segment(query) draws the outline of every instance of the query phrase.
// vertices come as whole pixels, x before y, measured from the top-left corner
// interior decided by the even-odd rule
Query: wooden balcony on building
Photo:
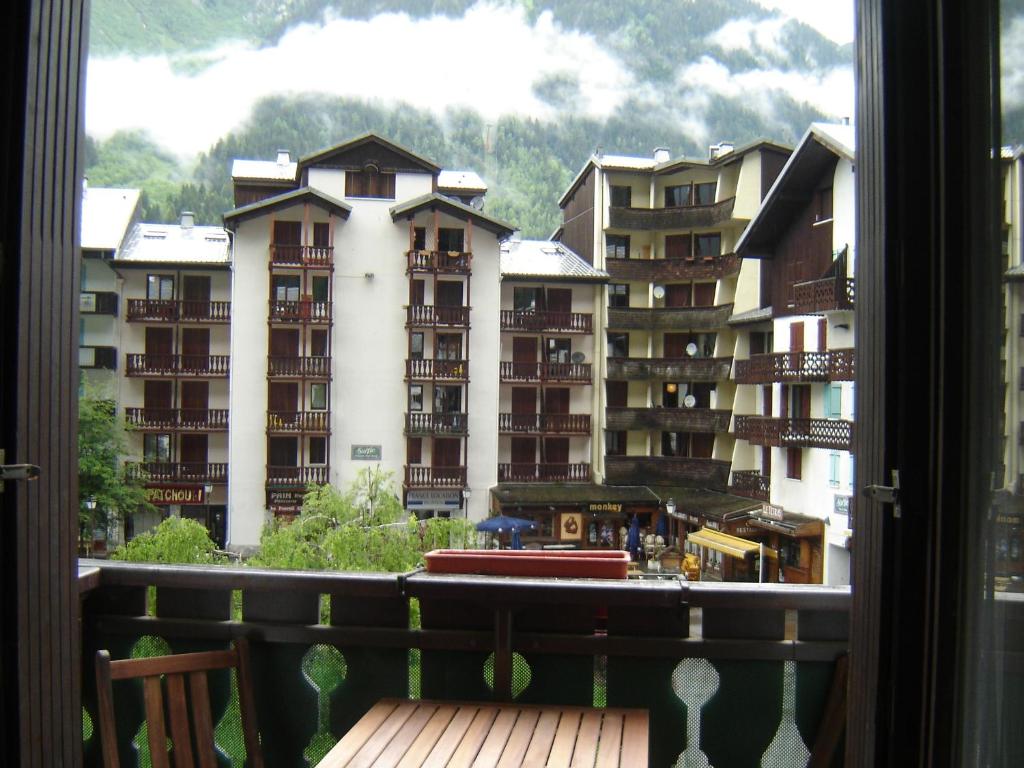
[[[764,475],[758,470],[732,470],[732,482],[729,486],[729,493],[766,502],[770,501],[770,476]]]
[[[406,380],[413,381],[427,381],[468,382],[468,360],[439,360],[426,358],[424,359],[406,359]]]
[[[647,381],[659,381],[714,382],[728,380],[733,359],[729,357],[711,358],[691,357],[693,358],[608,358],[606,368],[608,380]]]
[[[501,310],[500,316],[501,330],[506,331],[534,333],[549,332],[589,334],[593,334],[593,314],[587,313],[509,310]]]
[[[214,323],[221,324],[230,322],[231,301],[156,300],[146,299],[127,299],[127,318],[128,322],[169,323],[185,322],[190,323]]]
[[[294,301],[272,300],[269,304],[269,318],[271,322],[319,324],[330,324],[332,320],[332,304],[328,301],[305,299]]]
[[[790,309],[794,314],[818,314],[829,311],[846,310],[854,310],[855,298],[855,282],[853,278],[838,276],[812,281],[797,283],[793,284],[794,302]]]
[[[605,267],[614,281],[661,282],[720,279],[726,276],[738,273],[742,260],[733,253],[701,257],[648,259],[633,259],[611,258],[606,260]]]
[[[449,251],[412,250],[407,252],[407,273],[422,273],[471,274],[472,252]]]
[[[306,411],[288,411],[272,410],[267,412],[267,432],[271,434],[291,434],[295,433],[312,434],[330,434],[330,412],[326,410]]]
[[[445,327],[470,328],[470,307],[462,306],[408,305],[406,327]]]
[[[284,488],[304,488],[311,484],[324,484],[328,482],[328,467],[324,465],[312,466],[282,466],[266,465],[266,483],[267,487]]]
[[[608,308],[608,330],[687,331],[710,331],[725,328],[732,311],[732,304],[707,307],[661,308]]]
[[[126,357],[126,375],[154,377],[176,376],[206,378],[223,378],[229,375],[230,355],[192,355],[129,353]]]
[[[590,414],[529,413],[525,414],[509,413],[499,413],[499,433],[517,435],[591,435],[591,419]]]
[[[153,462],[145,461],[126,463],[125,467],[126,473],[129,477],[155,483],[187,483],[226,484],[228,476],[228,463],[192,462]]]
[[[268,378],[315,378],[330,379],[332,358],[324,356],[300,356],[296,357],[278,356],[269,356],[268,361]]]
[[[198,409],[129,407],[125,409],[126,424],[139,431],[195,431],[199,432],[224,431],[228,430],[229,409]]]
[[[467,472],[466,466],[438,467],[415,465],[406,465],[404,484],[406,488],[422,488],[426,489],[439,488],[445,489],[458,488],[465,488]]]
[[[728,431],[731,414],[730,410],[711,409],[707,408],[665,407],[607,407],[605,428],[612,431],[629,430],[715,433]]]
[[[92,369],[113,370],[117,370],[117,360],[118,352],[116,347],[104,346],[79,346],[78,351],[79,367],[83,369]]]
[[[621,456],[605,455],[605,479],[607,483],[636,485],[655,484],[690,486],[725,491],[731,462],[707,458],[650,456]]]
[[[507,383],[558,383],[587,385],[592,384],[592,367],[590,363],[517,362],[507,361],[500,361],[500,381]]]
[[[778,382],[853,381],[854,377],[854,348],[848,348],[818,352],[790,352],[753,355],[747,360],[736,360],[736,382],[742,384],[765,384]]]
[[[405,434],[411,436],[454,435],[461,436],[468,434],[468,415],[464,413],[442,413],[410,412],[406,414],[405,427]]]
[[[322,246],[279,244],[271,244],[270,249],[270,266],[275,267],[299,269],[333,269],[334,262],[333,246]]]
[[[822,448],[848,451],[852,450],[853,430],[853,421],[837,419],[813,418],[779,418],[760,416],[737,416],[735,420],[735,436],[756,445],[779,447],[795,447]]]
[[[709,205],[684,206],[659,208],[609,207],[609,226],[613,228],[649,231],[662,230],[684,230],[715,227],[728,222],[732,219],[735,201],[734,197]]]
[[[106,291],[81,291],[80,296],[80,302],[79,307],[81,315],[99,315],[116,317],[118,313],[118,293]]]
[[[498,481],[519,483],[568,482],[578,482],[585,483],[591,481],[591,467],[589,463],[540,463],[536,464],[526,463],[498,463]]]

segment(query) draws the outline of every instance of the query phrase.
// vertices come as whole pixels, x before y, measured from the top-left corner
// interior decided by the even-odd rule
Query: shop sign
[[[592,513],[606,512],[615,513],[617,514],[622,512],[624,506],[620,503],[604,502],[602,503],[590,503],[588,506],[588,511]]]
[[[95,293],[88,293],[84,292],[80,294],[80,313],[96,313],[97,298]]]
[[[756,535],[762,532],[761,531],[751,526],[743,525],[738,525],[734,530],[735,535],[741,536],[748,535]]]
[[[374,461],[380,461],[382,458],[382,445],[363,445],[351,444],[351,460]]]
[[[834,513],[838,515],[846,516],[849,514],[850,504],[850,496],[838,495],[834,495]]]
[[[202,505],[207,503],[204,486],[181,486],[147,485],[144,490],[147,500],[154,505]]]
[[[302,489],[283,489],[273,490],[267,490],[268,506],[277,507],[301,507],[302,502],[306,492]]]
[[[559,538],[563,540],[579,541],[582,537],[583,531],[582,513],[564,513],[560,515],[559,532]]]
[[[1022,517],[1018,515],[1008,514],[1001,514],[996,517],[995,521],[997,524],[1008,525],[1022,525]]]
[[[457,508],[460,506],[460,492],[456,490],[422,490],[418,491],[408,491],[406,498],[406,507],[411,508],[428,510],[429,509],[437,510]]]
[[[762,503],[760,516],[770,520],[783,521],[784,519],[784,509],[780,506],[767,503]]]

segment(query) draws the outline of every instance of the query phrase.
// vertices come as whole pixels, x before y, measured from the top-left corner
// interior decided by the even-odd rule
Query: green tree
[[[207,564],[223,562],[224,558],[217,552],[216,545],[210,538],[206,528],[199,522],[183,518],[170,517],[162,521],[153,531],[138,535],[125,545],[119,548],[111,555],[112,559],[133,562],[148,562],[182,564]]]

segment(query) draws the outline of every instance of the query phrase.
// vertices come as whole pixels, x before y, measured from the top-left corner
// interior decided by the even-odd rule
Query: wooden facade
[[[561,242],[589,263],[593,264],[595,208],[596,169],[591,165],[563,209],[563,220]]]

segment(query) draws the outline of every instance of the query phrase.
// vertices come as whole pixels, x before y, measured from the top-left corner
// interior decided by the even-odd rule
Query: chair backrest
[[[112,681],[117,680],[142,679],[150,753],[153,768],[171,768],[166,745],[169,722],[174,768],[217,768],[207,674],[211,670],[236,669],[242,726],[248,767],[264,768],[257,732],[253,692],[249,675],[249,651],[247,641],[239,638],[229,650],[170,655],[158,657],[112,661],[107,650],[98,651],[96,658],[99,726],[105,768],[119,768]]]

